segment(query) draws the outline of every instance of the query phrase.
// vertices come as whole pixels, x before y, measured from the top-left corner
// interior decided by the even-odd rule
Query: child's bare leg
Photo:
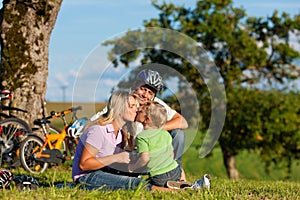
[[[185,182],[186,182],[186,177],[183,167],[182,169],[180,181]]]

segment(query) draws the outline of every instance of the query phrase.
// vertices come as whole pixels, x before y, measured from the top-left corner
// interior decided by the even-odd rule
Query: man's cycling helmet
[[[141,86],[148,86],[149,88],[150,89],[156,93],[160,91],[162,89],[163,85],[162,78],[158,72],[157,71],[153,71],[148,69],[144,69],[137,75],[136,80],[134,85],[135,89]]]
[[[8,188],[14,176],[10,171],[4,170],[0,170],[0,186],[1,190],[3,187],[4,189]]]
[[[82,133],[84,127],[87,122],[87,118],[80,118],[82,119],[75,120],[73,124],[69,127],[67,131],[69,136],[71,137],[78,138],[79,138]]]

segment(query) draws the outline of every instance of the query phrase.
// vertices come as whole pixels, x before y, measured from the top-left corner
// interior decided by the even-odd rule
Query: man
[[[139,96],[139,104],[143,104],[149,101],[154,101],[164,106],[167,111],[167,121],[163,127],[163,128],[169,132],[172,138],[172,143],[174,151],[174,157],[181,167],[182,167],[181,161],[184,150],[185,139],[185,135],[183,129],[188,128],[188,124],[184,117],[156,96],[157,93],[162,89],[163,85],[162,78],[158,72],[148,69],[144,69],[138,74],[131,90],[134,93]],[[101,115],[106,112],[104,109],[91,118],[92,121],[96,119]],[[181,180],[186,182],[185,178],[184,171]],[[138,131],[142,129],[142,127],[138,127]]]

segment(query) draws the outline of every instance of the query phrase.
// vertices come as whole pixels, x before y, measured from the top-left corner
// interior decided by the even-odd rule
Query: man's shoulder
[[[160,103],[162,102],[165,103],[163,100],[157,97],[154,97],[153,101]]]
[[[158,103],[162,105],[167,109],[169,106],[161,99],[157,97],[156,96],[153,100],[153,101]]]

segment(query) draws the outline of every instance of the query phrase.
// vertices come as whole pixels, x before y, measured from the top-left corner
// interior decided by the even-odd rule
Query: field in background
[[[47,102],[46,107],[47,111],[47,115],[50,115],[50,112],[53,111],[59,112],[70,108],[73,107],[82,106],[82,110],[78,111],[77,113],[77,117],[80,118],[85,117],[89,118],[95,114],[97,112],[101,110],[105,107],[106,103],[82,103],[74,102],[76,103],[68,102]],[[63,126],[62,120],[58,119],[53,119],[51,122],[52,125],[58,128],[62,128]],[[67,117],[68,122],[70,120],[72,115],[70,113]]]

